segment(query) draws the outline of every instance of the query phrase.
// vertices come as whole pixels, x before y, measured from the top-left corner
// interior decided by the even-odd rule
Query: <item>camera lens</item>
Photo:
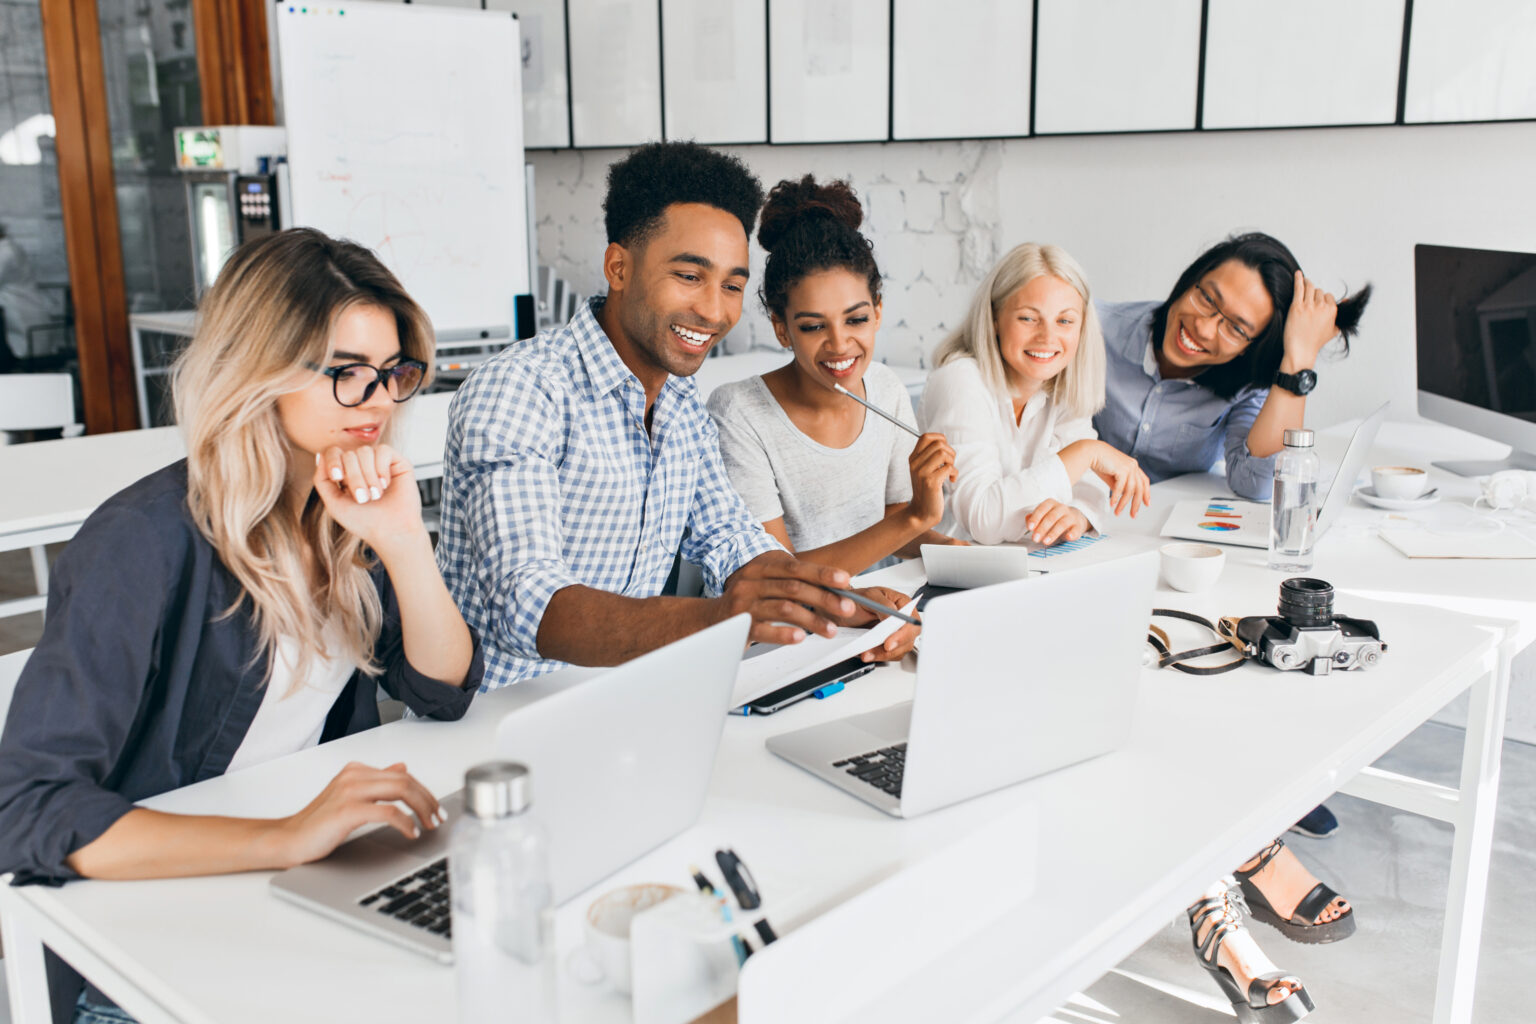
[[[1326,627],[1332,625],[1334,588],[1327,582],[1310,578],[1290,578],[1280,584],[1278,611],[1280,616],[1297,628]]]

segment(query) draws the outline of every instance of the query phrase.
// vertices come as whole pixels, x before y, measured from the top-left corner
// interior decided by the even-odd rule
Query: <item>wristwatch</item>
[[[1317,383],[1317,375],[1312,369],[1304,369],[1294,374],[1290,374],[1277,371],[1272,383],[1298,396],[1305,396],[1314,390]]]

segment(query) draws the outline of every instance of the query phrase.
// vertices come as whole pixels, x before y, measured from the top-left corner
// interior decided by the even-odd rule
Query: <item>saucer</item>
[[[1394,511],[1409,511],[1430,506],[1439,501],[1438,488],[1432,488],[1416,498],[1406,499],[1396,499],[1379,496],[1373,486],[1366,485],[1357,489],[1355,493],[1361,500],[1374,507]]]

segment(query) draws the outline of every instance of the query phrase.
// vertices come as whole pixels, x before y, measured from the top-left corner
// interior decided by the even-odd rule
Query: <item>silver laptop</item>
[[[494,757],[526,763],[532,772],[533,813],[548,831],[553,898],[559,904],[693,825],[702,810],[751,618],[741,615],[506,714],[496,732]],[[462,790],[441,800],[450,824],[412,840],[385,826],[346,842],[327,859],[280,872],[270,882],[273,894],[445,962],[452,961],[446,860],[451,825],[462,812]]]
[[[924,615],[924,638],[913,701],[770,738],[766,744],[772,752],[892,815],[911,818],[1105,753],[1121,745],[1129,734],[1158,567],[1155,551],[1063,572],[934,598]]]

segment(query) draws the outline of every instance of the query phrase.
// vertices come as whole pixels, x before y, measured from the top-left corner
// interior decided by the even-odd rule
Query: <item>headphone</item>
[[[1536,507],[1536,471],[1506,470],[1492,474],[1483,484],[1483,492],[1478,501],[1495,510],[1515,509],[1530,504]]]

